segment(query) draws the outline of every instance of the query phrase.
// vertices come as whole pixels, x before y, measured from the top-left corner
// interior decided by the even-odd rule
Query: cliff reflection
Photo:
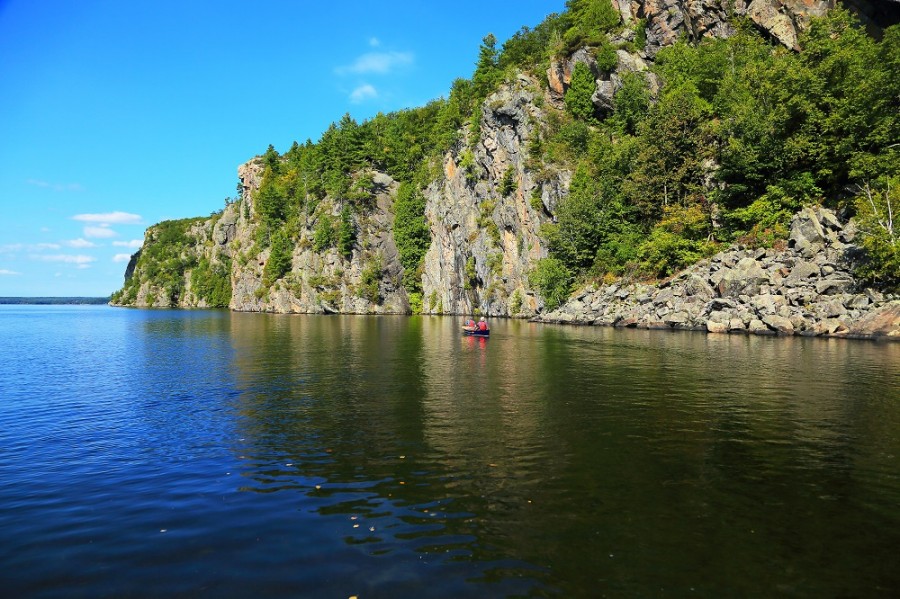
[[[613,588],[626,588],[650,570],[676,588],[688,587],[699,563],[714,576],[713,588],[754,588],[756,574],[740,565],[769,558],[763,546],[784,560],[796,537],[866,552],[865,538],[847,541],[843,527],[828,525],[837,518],[864,531],[862,509],[888,512],[900,493],[896,478],[885,477],[900,446],[889,430],[900,426],[899,345],[556,327],[517,321],[494,321],[489,340],[461,336],[458,319],[433,317],[286,316],[234,314],[231,320],[234,376],[240,387],[240,447],[247,492],[299,491],[303,510],[338,519],[335,530],[348,545],[363,545],[371,555],[430,555],[446,562],[474,563],[471,575],[487,581],[519,579],[526,585],[555,587],[563,581],[587,589],[600,576]],[[773,519],[767,506],[803,516]],[[736,543],[733,535],[753,530],[754,539]],[[625,550],[628,559],[610,559]],[[866,575],[880,577],[873,565]]]

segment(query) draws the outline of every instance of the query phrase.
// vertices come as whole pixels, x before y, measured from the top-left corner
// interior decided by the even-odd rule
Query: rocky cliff
[[[533,316],[542,306],[542,301],[528,285],[526,276],[534,261],[548,254],[540,235],[540,225],[549,221],[556,204],[566,191],[570,174],[562,170],[540,181],[526,166],[527,145],[544,118],[542,108],[547,92],[536,80],[524,74],[489,96],[483,105],[479,138],[444,155],[441,176],[425,189],[425,213],[433,240],[425,256],[421,277],[423,302],[421,313],[458,314],[477,312],[494,316]],[[288,313],[410,313],[410,297],[401,283],[403,272],[393,234],[393,205],[399,184],[385,173],[373,172],[375,202],[371,211],[353,217],[358,239],[351,256],[343,256],[334,248],[318,252],[314,247],[315,227],[325,213],[338,220],[341,202],[327,197],[300,228],[288,275],[269,287],[264,284],[263,271],[271,250],[257,251],[256,237],[261,226],[255,199],[265,167],[258,157],[238,168],[243,194],[219,216],[194,224],[187,234],[196,241],[184,251],[187,263],[230,264],[231,310]],[[186,269],[181,282],[185,291],[174,298],[158,280],[144,275],[139,264],[132,275],[142,282],[133,296],[118,300],[120,304],[140,306],[206,307],[206,302],[193,289],[191,269]],[[153,227],[147,233],[145,244],[153,244],[157,236]],[[370,271],[377,270],[377,291],[373,290]]]
[[[623,24],[609,40],[615,47],[615,67],[604,71],[587,47],[551,61],[549,70],[538,75],[521,73],[506,80],[480,104],[475,128],[460,127],[459,142],[441,156],[431,183],[423,187],[426,219],[431,242],[416,274],[419,291],[409,292],[394,233],[395,204],[400,183],[377,169],[352,174],[372,179],[369,207],[351,215],[355,239],[350,251],[316,243],[317,229],[324,220],[340,221],[346,200],[328,195],[292,225],[287,272],[273,281],[265,273],[274,251],[257,203],[267,163],[260,156],[238,167],[242,193],[217,216],[181,223],[174,234],[171,226],[154,226],[147,230],[144,247],[128,266],[126,288],[113,299],[117,305],[181,307],[220,305],[239,311],[294,313],[384,313],[472,314],[539,318],[546,321],[710,330],[865,336],[875,330],[896,331],[899,323],[885,324],[899,308],[879,292],[861,289],[852,277],[853,226],[840,223],[830,212],[806,212],[796,219],[789,248],[764,250],[733,249],[701,263],[661,285],[621,284],[583,291],[558,310],[546,314],[542,297],[529,283],[528,273],[549,251],[540,227],[554,221],[557,207],[567,196],[573,174],[564,167],[545,168],[530,161],[529,149],[548,126],[548,113],[560,110],[576,64],[585,63],[595,77],[596,91],[591,99],[598,115],[609,114],[625,73],[641,73],[653,98],[662,84],[650,69],[659,50],[681,38],[728,37],[734,33],[733,16],[744,17],[788,48],[797,48],[797,36],[813,18],[833,8],[833,0],[643,0],[615,1]],[[875,28],[896,19],[894,0],[853,3]],[[176,249],[166,252],[156,251],[164,243]]]
[[[444,176],[428,187],[426,213],[431,229],[432,244],[425,257],[423,280],[426,313],[467,314],[476,309],[483,313],[496,316],[534,314],[540,306],[540,301],[528,287],[526,275],[535,260],[547,255],[538,227],[548,220],[556,203],[567,188],[569,173],[557,172],[551,180],[537,182],[534,172],[526,168],[527,146],[544,117],[535,100],[544,96],[539,82],[523,75],[513,83],[504,87],[485,101],[481,123],[482,133],[468,159],[469,166],[461,164],[466,151],[452,152],[445,157]]]

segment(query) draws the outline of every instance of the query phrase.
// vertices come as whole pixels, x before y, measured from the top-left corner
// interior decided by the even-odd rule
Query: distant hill
[[[109,302],[109,297],[0,297],[0,305],[8,305],[12,304],[29,305],[101,305]]]

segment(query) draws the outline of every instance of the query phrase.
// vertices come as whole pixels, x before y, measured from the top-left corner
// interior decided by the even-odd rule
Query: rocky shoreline
[[[694,265],[668,280],[656,285],[637,283],[585,288],[556,310],[538,315],[534,320],[541,322],[655,329],[700,330],[712,333],[734,333],[764,335],[791,335],[848,338],[900,340],[900,298],[861,286],[853,275],[853,262],[859,251],[853,242],[856,233],[853,223],[842,224],[832,211],[818,207],[804,208],[792,221],[787,247],[783,249],[750,249],[735,247]]]

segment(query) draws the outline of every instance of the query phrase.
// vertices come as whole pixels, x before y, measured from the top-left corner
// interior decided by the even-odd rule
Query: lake
[[[460,318],[268,315],[207,311],[144,311],[93,306],[0,306],[0,582],[7,597],[510,597],[886,597],[900,594],[900,343],[714,335],[564,326],[494,320],[489,340],[460,336]]]

